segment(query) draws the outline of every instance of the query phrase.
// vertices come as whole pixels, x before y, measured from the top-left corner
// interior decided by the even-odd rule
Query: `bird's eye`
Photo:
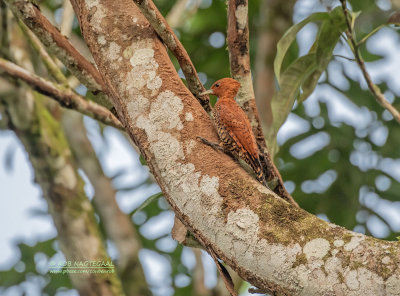
[[[215,86],[215,87],[219,87],[220,85],[218,82]]]

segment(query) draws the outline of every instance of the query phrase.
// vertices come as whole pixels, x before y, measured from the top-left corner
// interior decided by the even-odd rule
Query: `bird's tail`
[[[255,159],[255,158],[250,156],[248,157],[247,158],[247,163],[250,165],[254,172],[258,181],[265,186],[268,187],[267,184],[265,175],[259,158]]]

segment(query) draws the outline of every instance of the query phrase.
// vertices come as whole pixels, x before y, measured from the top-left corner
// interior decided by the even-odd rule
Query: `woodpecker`
[[[266,180],[260,160],[258,147],[248,118],[246,114],[236,102],[235,99],[240,87],[240,83],[232,78],[224,78],[217,81],[212,85],[211,89],[201,93],[201,95],[212,94],[218,97],[218,100],[214,107],[213,112],[214,121],[216,126],[218,135],[221,142],[219,145],[230,152],[236,158],[241,158],[252,168],[256,175],[257,180],[261,183],[266,186]],[[211,144],[207,141],[202,139],[207,144]]]

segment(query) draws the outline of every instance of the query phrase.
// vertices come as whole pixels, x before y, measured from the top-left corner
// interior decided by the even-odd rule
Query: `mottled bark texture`
[[[83,188],[84,184],[78,173],[59,121],[54,118],[45,107],[44,97],[38,94],[29,92],[20,93],[18,97],[12,99],[0,98],[0,103],[4,104],[8,119],[9,129],[14,131],[25,147],[34,170],[35,180],[40,186],[47,203],[56,228],[61,249],[68,261],[111,261],[105,250],[91,204],[87,198]],[[78,274],[70,273],[70,278],[74,286],[81,295],[122,295],[121,284],[115,273],[104,274],[100,273],[86,273]]]
[[[257,38],[258,45],[257,48],[257,54],[255,60],[255,86],[256,100],[262,122],[262,126],[264,130],[267,141],[270,145],[270,152],[273,157],[276,151],[276,141],[275,139],[276,135],[271,133],[273,120],[272,108],[271,102],[275,89],[275,78],[273,64],[276,53],[277,44],[279,40],[292,23],[293,8],[296,1],[294,0],[283,1],[279,0],[263,0],[261,4],[260,15],[261,24]]]
[[[227,37],[231,74],[233,78],[240,82],[241,86],[237,95],[236,100],[248,116],[260,151],[260,161],[264,169],[264,173],[267,179],[268,185],[272,190],[287,201],[297,206],[297,204],[285,188],[283,181],[279,172],[275,166],[267,146],[258,112],[254,93],[253,86],[250,62],[249,43],[248,6],[248,0],[228,0],[228,29]]]
[[[129,216],[121,211],[116,200],[116,192],[110,179],[104,173],[94,150],[87,136],[87,133],[83,123],[83,116],[78,113],[66,110],[63,114],[62,123],[69,143],[78,166],[84,171],[94,189],[95,193],[93,200],[96,210],[101,220],[107,236],[115,245],[118,251],[117,270],[123,286],[124,290],[127,295],[138,295],[142,296],[151,295],[139,259],[138,255],[140,247],[139,238]]]
[[[216,141],[217,136],[208,115],[179,78],[163,46],[150,25],[130,0],[110,1],[73,0],[72,3],[81,23],[81,28],[101,74],[113,93],[114,104],[130,135],[139,147],[170,205],[178,217],[200,242],[212,249],[243,278],[261,289],[271,289],[281,295],[396,295],[400,289],[400,243],[382,241],[349,231],[324,221],[288,203],[260,184],[245,172],[243,168],[228,156],[204,145],[195,138],[199,136]]]
[[[171,28],[157,8],[151,0],[133,0],[141,11],[144,16],[145,16],[159,36],[163,41],[169,50],[173,53],[177,60],[186,79],[189,89],[197,98],[207,112],[211,111],[208,95],[199,95],[206,90],[205,89],[199,78],[192,62],[185,49]]]

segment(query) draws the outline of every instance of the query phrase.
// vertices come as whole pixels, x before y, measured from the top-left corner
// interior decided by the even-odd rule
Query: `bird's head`
[[[222,98],[232,98],[232,99],[236,96],[238,92],[240,87],[240,83],[237,81],[231,78],[224,78],[215,82],[211,87],[211,89],[201,93],[201,95],[210,94],[212,94],[216,96],[221,99]]]

